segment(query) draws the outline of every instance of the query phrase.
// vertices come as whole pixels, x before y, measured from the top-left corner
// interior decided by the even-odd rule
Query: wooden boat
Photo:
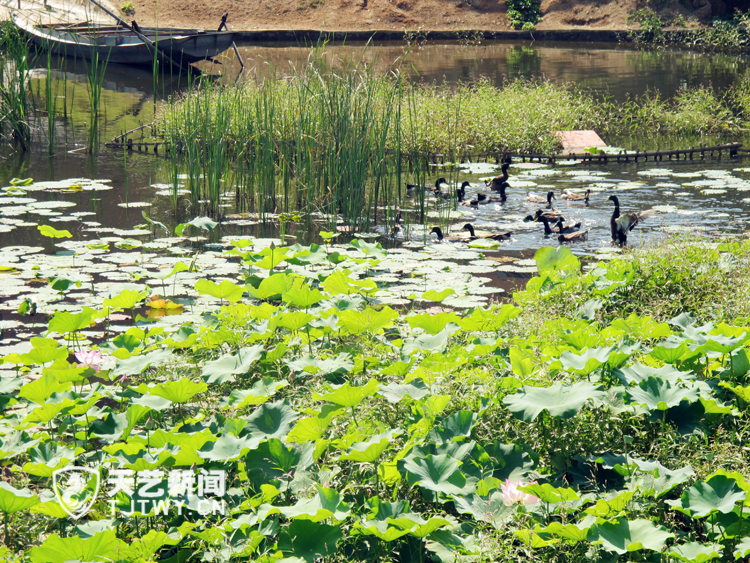
[[[130,26],[126,24],[114,25],[90,22],[41,24],[34,21],[34,13],[16,12],[12,14],[12,22],[39,47],[51,50],[60,55],[82,57],[90,60],[96,55],[100,60],[115,63],[152,65],[155,57],[164,58],[181,67],[214,57],[233,47],[236,32],[192,29],[139,27],[134,21]],[[226,24],[224,19],[220,28]]]

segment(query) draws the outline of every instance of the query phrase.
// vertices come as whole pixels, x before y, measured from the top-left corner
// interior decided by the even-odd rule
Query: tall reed
[[[90,115],[88,153],[94,153],[98,152],[99,140],[99,124],[100,110],[102,106],[102,93],[105,75],[110,55],[109,52],[105,58],[100,57],[95,45],[92,44],[90,50],[90,56],[88,60],[84,59],[84,63],[87,77],[87,90],[89,98]]]
[[[2,125],[3,133],[7,132],[20,146],[22,150],[28,149],[31,139],[29,85],[30,81],[29,54],[29,45],[27,40],[21,36],[18,30],[12,22],[3,22],[0,49],[3,55],[0,65],[0,124]]]

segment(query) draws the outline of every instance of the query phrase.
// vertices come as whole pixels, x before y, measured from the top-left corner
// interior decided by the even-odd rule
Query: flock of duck
[[[471,184],[466,181],[457,187],[450,186],[443,177],[438,178],[433,186],[424,186],[425,193],[429,192],[439,199],[451,200],[455,198],[459,205],[474,207],[491,203],[501,203],[507,200],[506,190],[509,186],[508,181],[509,177],[508,170],[511,162],[509,158],[502,163],[501,174],[485,182],[485,187],[497,195],[477,194],[475,200],[465,201],[466,189]],[[565,226],[563,214],[552,206],[552,201],[557,198],[552,190],[544,197],[527,192],[525,200],[531,203],[546,204],[547,210],[538,209],[534,215],[526,215],[524,222],[534,221],[543,223],[545,235],[557,234],[559,242],[571,242],[587,240],[590,229],[580,230],[581,222]],[[618,196],[610,195],[607,200],[614,202],[614,210],[610,220],[612,241],[623,246],[627,243],[627,235],[639,224],[654,214],[655,210],[648,210],[621,214]],[[467,242],[481,238],[497,240],[507,240],[513,235],[512,231],[477,234],[472,224],[466,223],[460,231],[468,231],[468,235],[444,236],[440,227],[433,227],[431,232],[437,235],[439,241],[456,242]],[[585,194],[579,194],[564,190],[561,199],[584,202],[588,206],[590,190],[586,190]],[[419,185],[407,184],[407,196],[413,196]]]

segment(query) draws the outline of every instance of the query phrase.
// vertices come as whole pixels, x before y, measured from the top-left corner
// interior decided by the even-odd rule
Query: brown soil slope
[[[302,30],[359,31],[376,30],[433,31],[470,30],[501,31],[510,30],[504,0],[131,0],[136,10],[134,15],[124,16],[146,25],[155,24],[164,27],[191,27],[212,28],[217,26],[223,12],[229,12],[228,24],[232,30]],[[536,27],[541,30],[586,28],[593,29],[628,29],[627,16],[644,4],[643,0],[542,0],[544,18]],[[725,13],[728,9],[726,0],[664,0],[661,11],[664,16],[683,14],[689,23]],[[750,4],[750,0],[728,2],[732,7],[744,2]]]

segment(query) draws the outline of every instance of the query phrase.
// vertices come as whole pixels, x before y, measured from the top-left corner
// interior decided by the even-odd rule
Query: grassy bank
[[[453,290],[418,292],[399,310],[376,304],[381,276],[394,273],[386,252],[360,240],[347,248],[293,247],[256,249],[247,241],[236,241],[237,271],[222,270],[223,282],[198,279],[189,295],[215,299],[215,311],[179,328],[138,326],[93,345],[84,341],[91,323],[115,313],[128,317],[149,291],[127,290],[83,311],[59,312],[49,319],[47,338],[34,339],[31,352],[3,357],[15,369],[3,375],[0,429],[5,476],[0,488],[0,508],[5,520],[2,555],[11,561],[61,563],[69,559],[127,561],[356,561],[617,561],[733,561],[750,555],[750,470],[747,459],[750,327],[746,326],[749,242],[684,240],[637,252],[581,275],[579,261],[565,247],[540,249],[535,257],[540,272],[512,302],[467,310],[434,310]],[[78,522],[67,517],[51,493],[51,472],[75,463],[113,476],[115,470],[149,470],[151,493],[101,493],[94,499],[85,482],[66,501],[68,507],[91,500],[92,510]],[[185,507],[158,514],[150,500],[166,498],[169,471],[225,470],[226,491],[173,494]],[[200,501],[224,501],[224,514],[198,514]],[[687,277],[688,257],[702,278]]]

